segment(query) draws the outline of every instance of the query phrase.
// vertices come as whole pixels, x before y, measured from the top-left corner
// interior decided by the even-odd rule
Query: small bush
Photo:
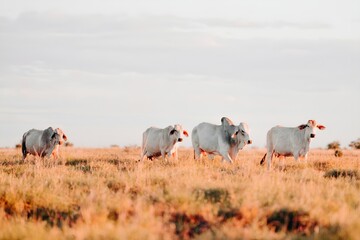
[[[358,140],[353,141],[349,144],[349,148],[350,147],[354,149],[360,149],[360,138],[356,139]]]
[[[72,147],[75,145],[73,143],[69,142],[65,142],[64,146],[67,147]]]
[[[336,149],[334,153],[335,157],[342,157],[343,156],[343,152],[341,150],[337,149],[337,151]]]
[[[334,149],[335,150],[340,148],[340,142],[339,141],[335,141],[333,142],[332,142],[327,145],[328,149]]]

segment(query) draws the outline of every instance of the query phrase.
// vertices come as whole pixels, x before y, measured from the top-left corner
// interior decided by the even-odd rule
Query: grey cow
[[[225,160],[229,162],[233,162],[237,155],[239,151],[246,145],[251,143],[249,127],[246,123],[240,123],[239,126],[234,125],[232,121],[226,117],[221,118],[221,125],[216,125],[209,123],[203,122],[196,126],[192,131],[192,144],[194,149],[195,159],[201,159],[202,156],[208,154],[212,157],[215,155],[220,155]]]
[[[140,160],[142,161],[146,156],[150,160],[157,157],[162,156],[163,160],[172,155],[176,159],[178,159],[177,148],[178,142],[183,142],[183,136],[188,137],[188,133],[183,128],[180,124],[176,124],[173,126],[169,126],[163,129],[152,127],[148,128],[143,134],[142,147]]]
[[[299,157],[304,157],[305,161],[307,159],[307,155],[309,151],[311,139],[315,138],[315,133],[316,129],[323,130],[325,129],[325,126],[319,124],[314,120],[308,120],[307,124],[303,124],[297,127],[288,127],[276,126],[270,129],[267,134],[267,152],[261,160],[260,164],[263,164],[266,159],[268,171],[270,169],[273,156],[274,155],[281,158],[289,156],[294,156],[295,160],[297,161]]]
[[[22,141],[22,148],[23,160],[25,160],[26,156],[29,154],[42,157],[49,157],[52,155],[56,158],[58,157],[59,145],[63,144],[67,140],[67,136],[64,133],[60,128],[56,128],[55,130],[51,127],[43,130],[32,129],[24,133]]]

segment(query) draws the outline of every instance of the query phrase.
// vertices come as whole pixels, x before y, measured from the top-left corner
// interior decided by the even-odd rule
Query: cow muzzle
[[[252,144],[252,140],[248,140],[247,144]]]
[[[182,142],[184,140],[182,138],[178,138],[178,142]]]
[[[315,138],[315,134],[310,134],[310,138]]]

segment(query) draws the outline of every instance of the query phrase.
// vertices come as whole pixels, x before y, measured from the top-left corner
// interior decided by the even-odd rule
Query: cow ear
[[[303,124],[297,127],[301,130],[302,130],[306,128],[308,126],[305,124]]]
[[[183,134],[187,137],[189,136],[188,132],[185,130],[183,130]]]
[[[317,125],[317,128],[321,130],[324,130],[326,127],[322,125]]]
[[[67,141],[67,137],[63,132],[63,138],[66,142]]]

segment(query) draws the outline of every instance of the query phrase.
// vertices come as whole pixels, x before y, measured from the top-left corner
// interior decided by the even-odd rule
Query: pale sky
[[[190,132],[200,122],[220,123],[221,117],[227,116],[237,124],[244,121],[249,124],[254,147],[265,147],[267,130],[276,125],[297,126],[313,119],[326,126],[326,130],[319,132],[311,147],[325,147],[330,142],[338,139],[344,148],[352,141],[360,137],[360,26],[360,1],[289,1],[219,0],[164,1],[72,0],[54,1],[0,0],[0,147],[12,147],[21,140],[22,134],[31,128],[44,129],[50,126],[62,128],[72,143],[79,147],[107,147],[114,143],[122,146],[140,144],[143,131],[150,126],[164,127],[179,123]],[[190,137],[183,142],[183,146],[192,146]]]

